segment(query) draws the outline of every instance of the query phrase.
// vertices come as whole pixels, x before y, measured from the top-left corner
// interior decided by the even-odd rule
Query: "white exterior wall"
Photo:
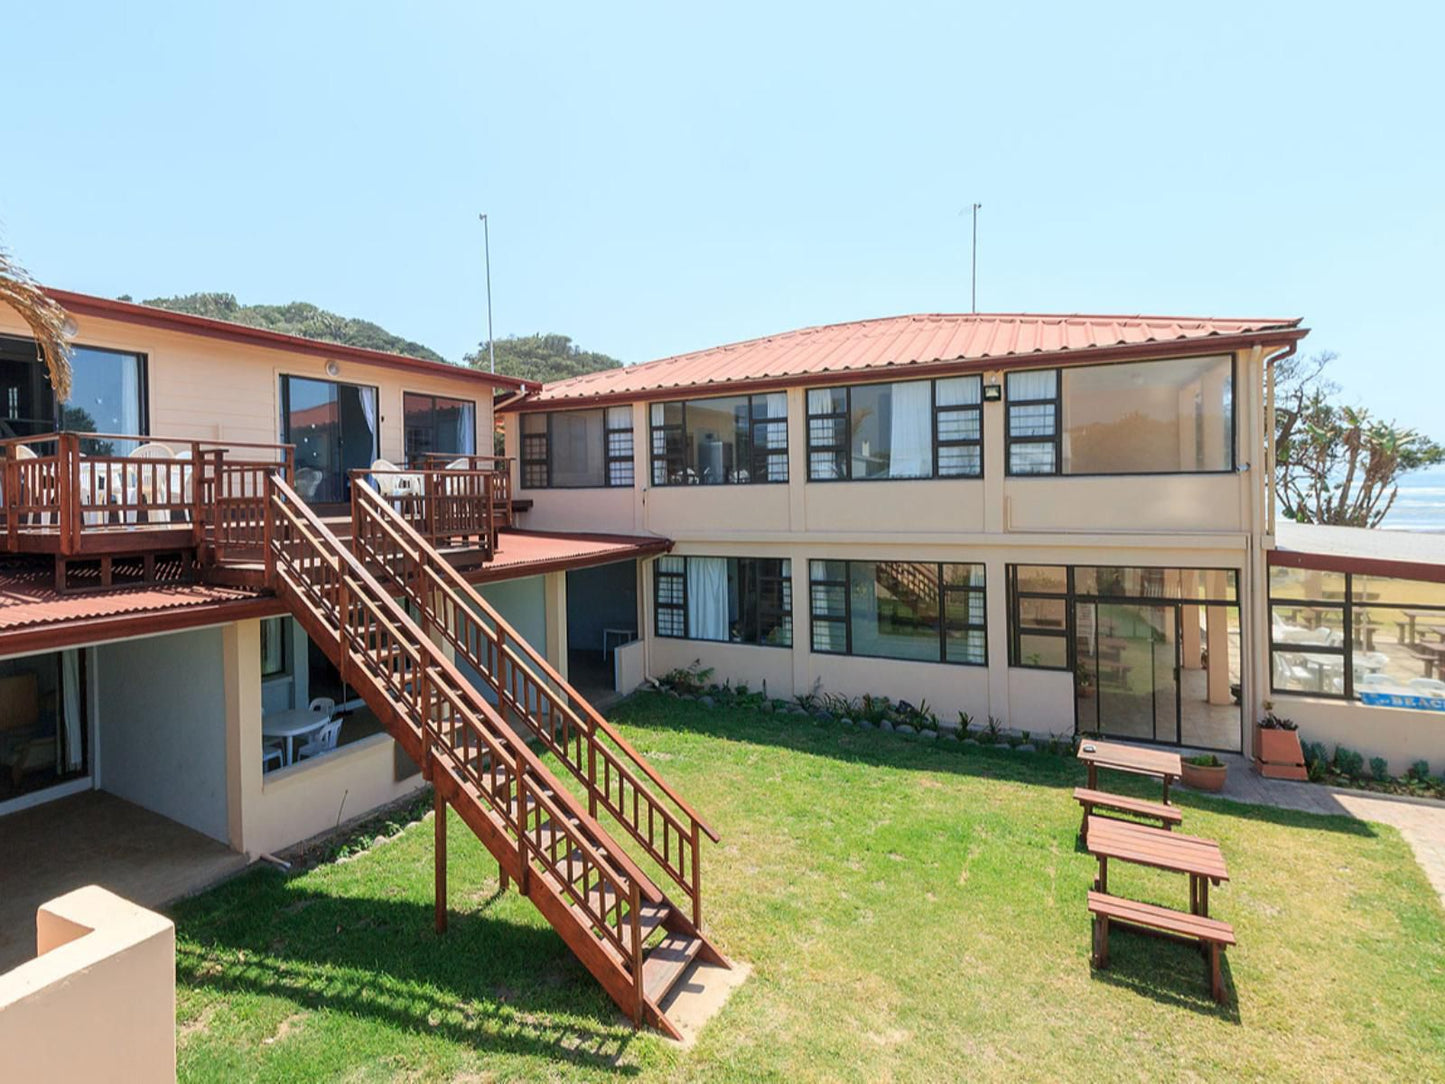
[[[641,566],[645,670],[652,677],[696,661],[725,677],[787,697],[813,688],[853,695],[869,692],[926,701],[944,720],[955,721],[961,709],[980,722],[993,714],[1011,727],[1044,734],[1073,731],[1073,680],[1069,673],[1008,668],[1005,565],[1017,563],[1229,568],[1238,571],[1245,660],[1251,659],[1257,625],[1256,584],[1262,585],[1265,486],[1261,351],[1237,353],[1234,396],[1236,469],[1233,473],[1015,478],[1005,476],[1005,403],[984,403],[984,476],[980,479],[814,482],[807,481],[806,390],[788,390],[789,483],[652,488],[648,402],[634,403],[634,488],[525,489],[515,473],[516,495],[535,503],[519,520],[523,528],[659,535],[674,540],[676,555],[790,558],[792,562],[795,642],[792,649],[659,638],[653,635],[652,561]],[[823,559],[983,562],[986,566],[989,664],[977,667],[813,654],[809,648],[808,560]],[[1244,663],[1246,718],[1257,713],[1264,670]],[[519,454],[518,415],[505,416],[507,454]],[[988,372],[984,383],[1003,383],[1002,372]],[[668,398],[706,398],[700,391]]]

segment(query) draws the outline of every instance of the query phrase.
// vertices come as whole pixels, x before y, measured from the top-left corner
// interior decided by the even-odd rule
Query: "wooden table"
[[[1187,875],[1190,880],[1190,912],[1207,918],[1209,886],[1219,884],[1229,878],[1222,852],[1214,841],[1105,817],[1090,816],[1087,827],[1087,849],[1098,859],[1099,869],[1096,890],[1107,894],[1108,860],[1113,859]]]
[[[1182,761],[1178,753],[1160,749],[1150,749],[1086,738],[1080,744],[1077,757],[1086,763],[1088,771],[1088,788],[1097,790],[1097,768],[1102,767],[1118,771],[1152,776],[1163,780],[1163,802],[1168,805],[1170,786],[1182,775]]]

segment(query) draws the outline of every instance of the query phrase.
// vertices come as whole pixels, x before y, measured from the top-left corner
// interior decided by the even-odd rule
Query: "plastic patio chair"
[[[321,755],[335,750],[339,733],[343,720],[339,719],[334,719],[320,728],[311,739],[301,746],[297,752],[298,759],[305,759]]]
[[[138,466],[128,468],[126,486],[132,504],[144,499],[147,504],[173,503],[178,497],[171,490],[171,471],[144,471]],[[172,460],[176,458],[174,451],[167,445],[155,442],[140,445],[126,457],[133,460]],[[169,522],[171,518],[169,510],[156,512],[146,509],[144,522]],[[140,514],[136,509],[127,514],[127,522],[138,522]]]
[[[336,705],[334,699],[327,697],[317,697],[312,699],[308,706],[310,711],[331,715],[336,711]]]

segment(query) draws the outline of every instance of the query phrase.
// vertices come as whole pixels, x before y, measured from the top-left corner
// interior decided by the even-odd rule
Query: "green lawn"
[[[616,709],[625,733],[721,831],[723,843],[704,852],[706,919],[723,949],[754,971],[689,1052],[631,1028],[531,906],[513,891],[498,896],[495,864],[455,817],[450,818],[451,932],[440,938],[431,931],[431,825],[418,824],[357,856],[290,877],[263,868],[177,907],[181,1078],[191,1080],[791,1079],[1438,1079],[1445,1074],[1445,912],[1396,831],[1360,822],[1180,797],[1187,831],[1220,840],[1234,880],[1210,894],[1213,913],[1234,923],[1241,945],[1229,954],[1226,977],[1238,1003],[1222,1010],[1208,1000],[1200,956],[1184,947],[1116,933],[1110,971],[1092,973],[1084,898],[1095,864],[1076,847],[1077,810],[1067,790],[1083,777],[1072,761],[735,712],[647,695]],[[1111,890],[1185,907],[1184,880],[1122,866],[1111,869]]]

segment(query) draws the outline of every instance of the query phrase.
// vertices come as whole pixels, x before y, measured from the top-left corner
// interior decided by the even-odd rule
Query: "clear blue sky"
[[[582,345],[636,361],[814,323],[968,307],[968,203],[981,201],[980,309],[1303,316],[1314,331],[1305,346],[1339,351],[1336,376],[1369,405],[1445,439],[1440,351],[1445,247],[1442,20],[1439,5],[1212,4],[1192,11],[1158,1],[1142,5],[846,4],[579,5],[546,13],[533,4],[25,4],[5,13],[6,167],[0,177],[0,236],[44,282],[103,295],[232,291],[244,302],[308,301],[380,323],[456,359],[486,336],[479,210],[491,213],[496,334],[563,331]]]

